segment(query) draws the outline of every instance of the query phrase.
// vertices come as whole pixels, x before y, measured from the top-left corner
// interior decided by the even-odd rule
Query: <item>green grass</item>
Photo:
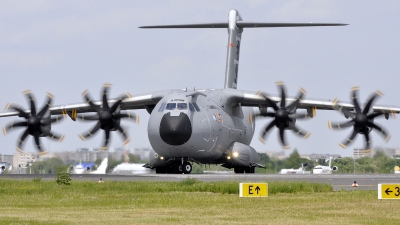
[[[237,182],[201,182],[194,179],[186,179],[180,182],[117,182],[111,181],[100,184],[96,182],[84,181],[72,181],[71,185],[57,185],[55,181],[43,181],[36,179],[32,181],[2,179],[0,183],[0,224],[174,224],[180,223],[189,224],[400,224],[400,215],[398,211],[398,205],[395,200],[383,201],[377,200],[377,191],[349,191],[333,192],[331,185],[305,182],[269,182],[269,198],[238,198],[239,185]]]

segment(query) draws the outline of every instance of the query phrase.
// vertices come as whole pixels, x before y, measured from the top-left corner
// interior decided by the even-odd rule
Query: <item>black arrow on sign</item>
[[[388,188],[387,188],[385,192],[388,196],[389,194],[390,193],[394,191],[392,191]]]
[[[257,191],[257,195],[260,190],[260,188],[258,186],[254,189]]]

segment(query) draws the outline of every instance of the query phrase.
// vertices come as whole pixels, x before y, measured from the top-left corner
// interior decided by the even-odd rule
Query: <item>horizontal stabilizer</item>
[[[164,25],[146,26],[142,26],[138,28],[228,28],[228,22],[222,22],[220,23],[208,23],[194,24],[190,24],[172,25]]]
[[[248,28],[267,27],[298,27],[317,26],[345,26],[349,24],[333,23],[288,23],[275,23],[255,22],[251,22],[237,21],[236,24],[239,28]]]
[[[276,23],[256,22],[252,22],[236,21],[236,26],[240,28],[246,28],[269,27],[273,28],[274,27],[300,27],[321,26],[345,26],[349,24],[333,23]],[[142,26],[138,28],[228,28],[229,25],[228,22],[222,22],[220,23],[210,23],[192,24],[170,25],[162,25],[146,26]]]

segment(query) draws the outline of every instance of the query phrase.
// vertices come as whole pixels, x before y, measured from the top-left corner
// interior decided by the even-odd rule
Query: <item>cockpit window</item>
[[[176,103],[168,103],[166,106],[166,110],[174,110],[176,107]]]
[[[316,167],[313,169],[322,169],[322,167]]]
[[[164,111],[165,103],[162,103],[158,111],[159,112],[163,112]]]
[[[187,110],[187,103],[178,103],[177,106],[178,110]]]

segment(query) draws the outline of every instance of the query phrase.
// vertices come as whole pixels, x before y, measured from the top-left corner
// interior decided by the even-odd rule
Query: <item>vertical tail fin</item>
[[[225,88],[232,88],[236,89],[237,87],[238,71],[239,61],[240,45],[241,37],[243,29],[236,26],[237,21],[243,21],[238,11],[234,10],[230,10],[228,18],[228,40],[226,65],[225,78]]]
[[[106,170],[108,166],[108,158],[104,158],[99,166],[96,171],[91,172],[91,174],[106,174]]]
[[[330,155],[329,162],[329,168],[333,168],[331,166],[332,162],[331,164],[332,160],[332,157]]]

